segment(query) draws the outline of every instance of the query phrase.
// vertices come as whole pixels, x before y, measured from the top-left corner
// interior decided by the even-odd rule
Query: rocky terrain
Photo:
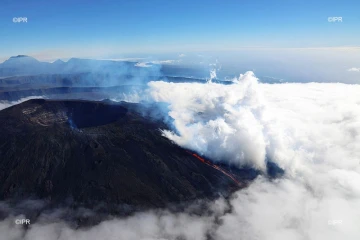
[[[199,160],[192,154],[176,145],[161,135],[160,129],[167,128],[160,120],[152,119],[141,105],[125,103],[77,101],[59,101],[38,99],[25,102],[0,111],[0,190],[0,200],[18,200],[32,198],[49,200],[54,203],[60,203],[66,201],[91,207],[102,202],[109,208],[120,204],[143,208],[163,207],[170,203],[177,203],[202,198],[212,198],[221,194],[225,195],[241,187],[231,178],[222,172]],[[234,170],[228,169],[237,181],[243,183],[257,174],[252,170]]]

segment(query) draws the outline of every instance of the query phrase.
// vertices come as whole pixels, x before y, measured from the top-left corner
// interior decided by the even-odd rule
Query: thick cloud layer
[[[298,84],[259,84],[252,72],[248,72],[235,80],[236,84],[231,85],[184,83],[179,84],[160,82],[150,82],[148,93],[155,102],[165,102],[169,104],[169,114],[174,120],[174,131],[163,131],[164,135],[178,144],[194,150],[215,160],[240,166],[249,165],[264,170],[267,159],[271,159],[285,170],[285,177],[271,181],[263,176],[258,177],[247,189],[235,192],[228,203],[221,199],[210,204],[214,211],[208,215],[202,216],[191,214],[191,209],[180,214],[163,211],[154,211],[137,214],[128,218],[108,220],[88,229],[74,230],[61,222],[41,222],[31,225],[27,232],[13,223],[14,217],[9,217],[0,223],[0,239],[218,239],[222,240],[239,239],[258,239],[281,240],[296,239],[303,240],[334,239],[360,240],[360,86],[355,85],[318,83]]]

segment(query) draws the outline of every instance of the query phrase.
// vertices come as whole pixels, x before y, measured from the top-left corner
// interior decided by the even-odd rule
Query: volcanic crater
[[[62,203],[71,199],[71,205],[79,204],[90,207],[101,204],[112,211],[120,205],[124,205],[142,209],[164,207],[170,204],[217,197],[221,195],[226,196],[230,193],[244,186],[246,182],[254,178],[257,173],[249,169],[229,169],[222,171],[211,165],[209,161],[204,162],[191,153],[162,136],[160,129],[167,129],[166,124],[143,113],[152,111],[140,105],[122,102],[116,103],[108,101],[53,100],[33,99],[0,111],[0,183],[0,200],[18,201],[29,198],[44,199],[53,203]]]

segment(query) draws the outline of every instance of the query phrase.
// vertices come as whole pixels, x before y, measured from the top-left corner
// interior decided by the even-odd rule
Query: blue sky
[[[210,0],[206,1],[185,0],[179,1],[145,0],[112,1],[66,0],[59,1],[21,0],[2,0],[0,4],[0,58],[20,53],[42,55],[81,55],[140,54],[162,52],[175,52],[219,50],[248,47],[268,47],[275,48],[359,46],[360,38],[360,1],[297,1],[293,0],[273,1]],[[344,19],[342,23],[328,23],[327,18],[331,16],[340,16]],[[28,23],[12,23],[13,17],[28,17]]]

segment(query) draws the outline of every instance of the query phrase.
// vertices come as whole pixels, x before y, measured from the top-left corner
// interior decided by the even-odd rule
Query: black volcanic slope
[[[211,197],[218,192],[227,192],[239,188],[231,179],[219,171],[199,161],[183,149],[162,136],[158,128],[167,128],[161,123],[144,117],[136,111],[134,105],[124,103],[116,104],[107,102],[69,101],[30,100],[21,104],[11,107],[0,112],[0,200],[9,199],[24,199],[30,196],[49,200],[56,202],[70,199],[74,202],[91,206],[95,203],[102,202],[108,204],[125,204],[144,207],[161,207],[169,203]]]

